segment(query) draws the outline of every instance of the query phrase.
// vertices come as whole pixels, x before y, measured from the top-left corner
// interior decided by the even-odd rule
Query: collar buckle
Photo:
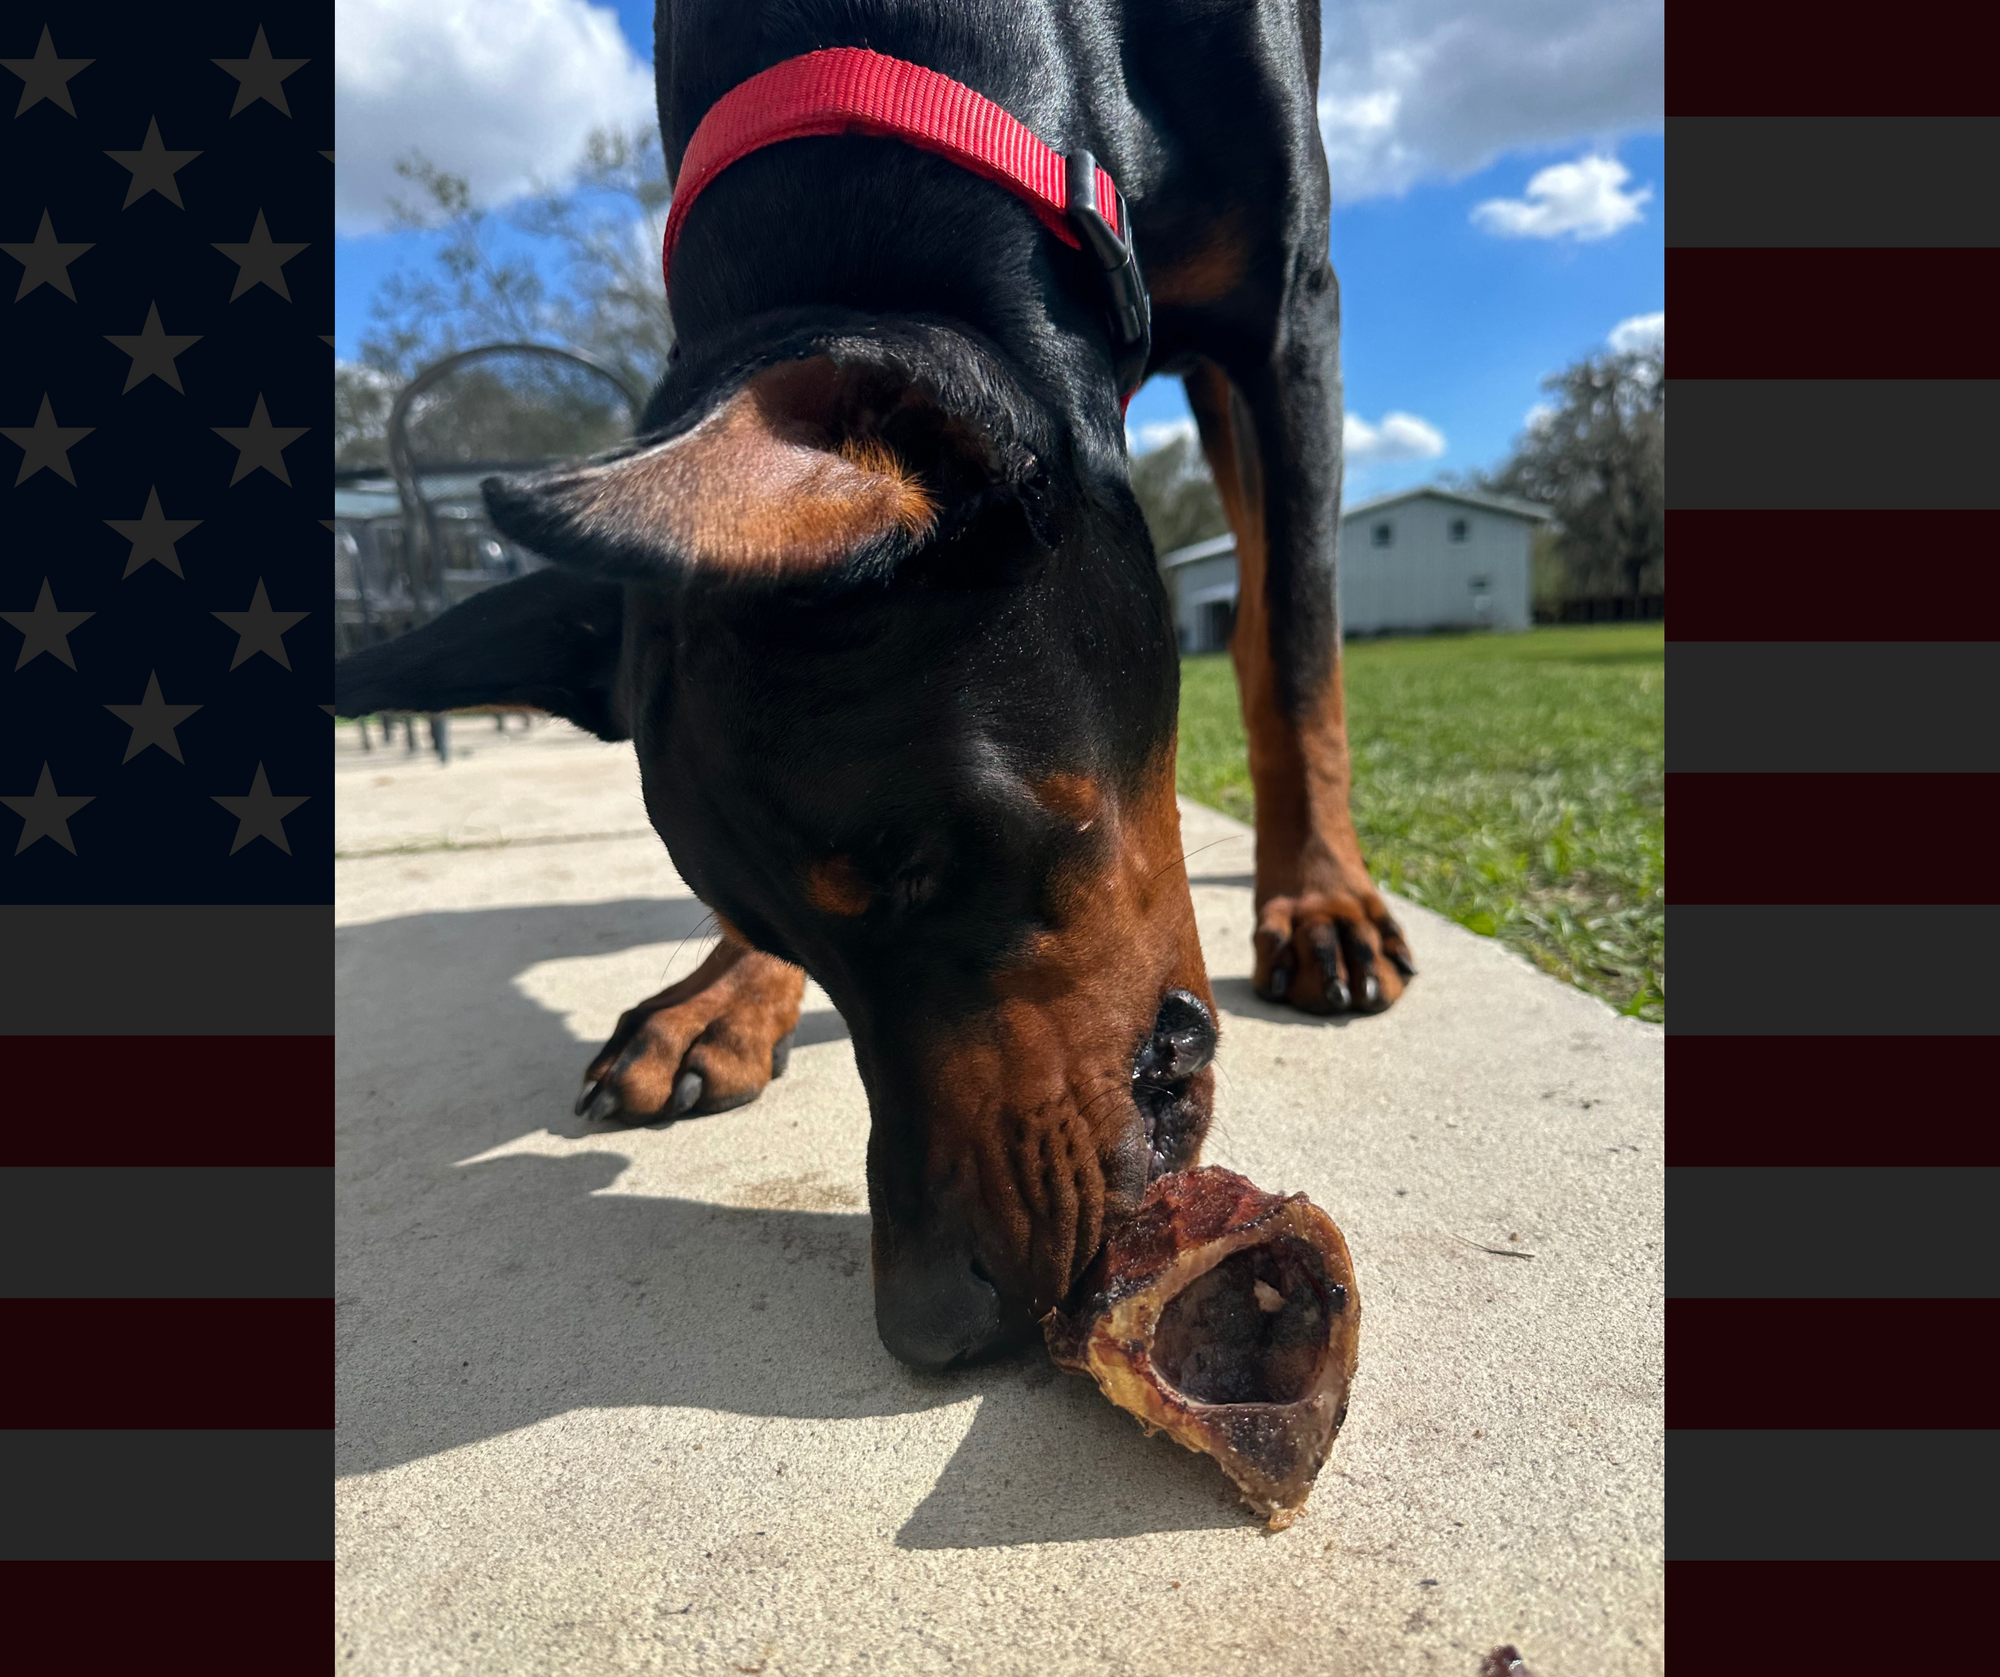
[[[1113,186],[1119,226],[1125,230],[1122,240],[1099,211],[1097,197],[1098,165],[1089,150],[1080,149],[1067,155],[1067,217],[1086,249],[1098,261],[1107,295],[1115,366],[1121,394],[1128,396],[1144,381],[1151,348],[1150,302],[1136,256],[1129,214],[1123,193]]]

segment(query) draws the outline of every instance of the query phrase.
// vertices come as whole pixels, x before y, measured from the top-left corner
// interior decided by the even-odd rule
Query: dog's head
[[[870,1181],[878,1323],[887,1346],[910,1363],[937,1366],[1021,1339],[1063,1297],[1152,1176],[1192,1162],[1209,1119],[1215,1026],[1182,858],[1173,780],[1178,664],[1163,588],[1122,472],[1097,470],[1047,402],[963,334],[910,325],[802,340],[737,370],[669,379],[638,442],[577,467],[487,486],[500,528],[558,563],[533,577],[534,655],[561,669],[512,672],[517,689],[637,747],[649,815],[691,888],[754,945],[801,965],[822,983],[848,1023],[871,1105]],[[498,589],[471,603],[498,614]]]

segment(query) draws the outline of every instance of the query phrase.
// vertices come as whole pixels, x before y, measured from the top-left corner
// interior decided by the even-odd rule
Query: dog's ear
[[[629,581],[656,581],[682,573],[784,581],[855,568],[884,569],[919,547],[994,486],[991,445],[916,387],[877,366],[844,366],[818,355],[767,366],[714,405],[689,430],[529,478],[487,480],[484,487],[491,518],[511,538],[564,564]]]
[[[389,710],[433,712],[487,703],[523,703],[560,715],[606,740],[628,739],[629,731],[611,699],[623,628],[623,587],[597,578],[549,569],[485,590],[408,635],[360,651],[335,663],[335,713],[351,717]]]

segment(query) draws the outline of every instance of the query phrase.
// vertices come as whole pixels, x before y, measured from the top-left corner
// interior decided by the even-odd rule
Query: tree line
[[[1503,463],[1490,471],[1447,477],[1446,484],[1541,503],[1555,516],[1534,542],[1538,601],[1611,596],[1639,597],[1665,593],[1665,364],[1662,344],[1586,357],[1543,381],[1544,402]],[[1158,551],[1164,553],[1227,532],[1227,521],[1198,444],[1191,436],[1179,436],[1132,459],[1132,483]]]
[[[413,152],[395,165],[411,191],[389,203],[392,228],[436,236],[432,261],[395,272],[378,288],[357,363],[336,367],[336,468],[378,467],[386,461],[385,428],[394,396],[417,371],[456,351],[494,342],[533,342],[570,350],[603,364],[643,398],[663,371],[674,338],[660,274],[659,249],[671,192],[656,130],[594,131],[570,186],[543,188],[502,214],[479,204],[466,181]]]
[[[539,342],[576,351],[608,367],[635,391],[648,392],[664,366],[674,338],[657,256],[671,191],[656,130],[594,132],[570,186],[540,190],[503,215],[479,205],[465,180],[413,154],[396,164],[411,193],[390,202],[392,225],[437,236],[432,263],[394,273],[378,290],[358,364],[336,368],[336,467],[379,467],[387,457],[383,434],[393,397],[416,371],[457,350],[495,341]],[[1665,381],[1663,340],[1658,346],[1586,357],[1544,381],[1546,400],[1499,467],[1447,481],[1546,505],[1555,518],[1535,539],[1536,591],[1539,600],[1664,593],[1665,521]],[[1185,434],[1132,459],[1132,487],[1161,554],[1227,532],[1227,522],[1197,441]],[[542,263],[551,258],[559,278],[552,284]]]

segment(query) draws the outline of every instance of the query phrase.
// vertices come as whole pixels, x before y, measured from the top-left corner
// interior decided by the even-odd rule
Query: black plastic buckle
[[[1091,152],[1081,149],[1067,156],[1067,217],[1078,232],[1085,249],[1098,259],[1108,293],[1114,362],[1122,394],[1130,394],[1143,382],[1151,348],[1150,302],[1133,246],[1130,217],[1122,192],[1118,193],[1118,218],[1127,235],[1122,241],[1098,211],[1096,189],[1097,164]]]

